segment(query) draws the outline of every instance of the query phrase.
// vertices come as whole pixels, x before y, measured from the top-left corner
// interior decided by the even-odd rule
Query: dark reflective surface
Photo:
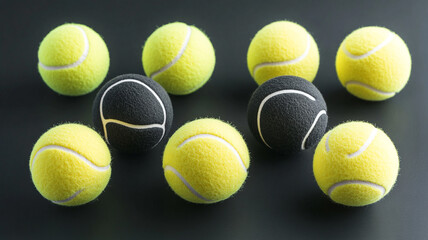
[[[424,1],[403,2],[399,1],[324,1],[320,3],[312,1],[213,1],[206,3],[195,1],[121,1],[116,3],[88,1],[75,1],[69,2],[51,1],[3,2],[0,11],[0,137],[1,141],[0,182],[0,238],[5,239],[74,239],[115,239],[119,238],[168,239],[426,239],[428,217],[426,179],[428,168],[426,140],[428,133],[426,125],[428,104],[426,72],[428,3]],[[69,122],[92,124],[91,108],[96,92],[77,98],[59,96],[45,86],[37,71],[37,51],[40,40],[53,28],[65,22],[76,22],[86,24],[102,35],[110,51],[111,63],[108,79],[123,73],[143,73],[141,54],[144,41],[156,27],[177,20],[196,25],[206,32],[216,49],[217,64],[212,79],[196,93],[185,97],[172,96],[174,120],[170,135],[185,122],[201,117],[219,117],[234,124],[244,136],[251,152],[251,164],[247,181],[243,189],[231,199],[212,205],[196,205],[185,202],[172,192],[164,179],[161,164],[162,154],[166,139],[152,151],[141,155],[122,155],[113,150],[112,178],[105,192],[95,201],[85,206],[70,208],[57,206],[42,198],[31,182],[28,161],[32,146],[41,134],[55,124]],[[312,157],[314,149],[290,156],[277,155],[258,143],[251,134],[246,119],[247,102],[257,86],[251,78],[246,65],[246,54],[251,39],[258,30],[269,22],[287,18],[301,24],[309,30],[319,45],[321,61],[320,69],[314,83],[323,94],[328,106],[329,119],[328,130],[346,120],[364,120],[374,123],[388,134],[398,149],[401,160],[401,168],[398,181],[391,193],[377,204],[363,208],[348,208],[333,203],[324,196],[314,180],[312,169]],[[408,44],[413,60],[412,74],[408,85],[401,93],[388,101],[377,103],[364,102],[346,93],[337,79],[334,65],[337,48],[345,36],[358,27],[368,25],[385,26],[398,33]]]

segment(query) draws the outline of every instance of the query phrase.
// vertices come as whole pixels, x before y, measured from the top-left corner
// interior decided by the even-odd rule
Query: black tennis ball
[[[294,76],[280,76],[267,81],[257,88],[250,99],[248,107],[248,120],[249,126],[254,136],[263,144],[279,152],[286,153],[291,153],[307,149],[318,143],[324,134],[328,120],[326,103],[318,89],[310,82],[302,78]]]
[[[101,88],[96,97],[93,104],[93,120],[96,130],[101,133],[109,144],[120,151],[129,152],[141,152],[149,150],[155,147],[169,131],[173,120],[173,111],[171,101],[167,93],[158,83],[147,77],[136,74],[125,74],[116,77],[109,81]]]

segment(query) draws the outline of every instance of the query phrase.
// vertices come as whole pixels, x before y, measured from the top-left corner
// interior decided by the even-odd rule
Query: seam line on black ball
[[[265,140],[263,137],[260,124],[260,120],[261,112],[265,103],[271,98],[281,94],[299,94],[304,96],[313,101],[316,101],[316,99],[312,96],[307,93],[304,92],[299,90],[289,89],[285,89],[287,90],[282,90],[274,92],[266,96],[261,102],[258,109],[257,118],[257,125],[260,137],[267,147],[272,148]]]
[[[189,42],[192,30],[190,26],[187,26],[187,33],[184,41],[178,53],[170,63],[169,61],[169,63],[158,70],[150,74],[149,75],[150,78],[153,78],[165,71],[167,70],[175,64],[181,58],[185,51]]]
[[[346,47],[346,44],[344,44],[342,49],[345,54],[350,58],[356,60],[358,60],[369,56],[380,50],[393,40],[395,34],[392,32],[390,32],[387,38],[382,42],[371,50],[361,55],[355,55],[349,52]]]
[[[180,148],[187,143],[193,140],[200,138],[209,138],[213,139],[222,143],[229,149],[230,149],[237,159],[238,159],[241,166],[246,173],[247,171],[247,169],[239,153],[233,146],[233,145],[228,142],[224,139],[220,137],[210,134],[199,134],[188,138],[181,143],[177,148]]]
[[[352,80],[345,83],[345,88],[349,89],[348,88],[349,85],[357,85],[361,87],[366,88],[379,94],[387,96],[391,96],[391,97],[395,95],[397,93],[395,92],[390,92],[384,91],[374,88],[374,87],[364,83],[357,81]]]
[[[301,61],[306,58],[306,57],[309,53],[310,49],[311,41],[309,33],[307,33],[307,44],[305,50],[302,55],[299,56],[294,59],[278,62],[265,62],[257,64],[253,69],[253,76],[255,76],[257,70],[263,67],[270,66],[283,66],[297,63]]]
[[[87,36],[83,28],[79,26],[75,25],[71,25],[74,27],[80,30],[83,36],[84,40],[84,50],[82,54],[78,60],[70,64],[65,65],[61,66],[50,66],[44,65],[39,59],[39,65],[43,68],[47,70],[59,70],[77,67],[78,66],[86,59],[89,53],[89,41]]]
[[[367,181],[357,180],[346,180],[333,184],[328,190],[328,196],[331,196],[332,192],[338,187],[351,184],[356,184],[368,186],[375,188],[380,191],[382,196],[385,194],[386,190],[383,186]]]
[[[165,165],[164,171],[170,171],[174,173],[182,182],[189,190],[190,191],[198,198],[204,201],[208,202],[212,202],[213,200],[208,199],[204,197],[193,188],[190,184],[176,169],[169,165],[167,165],[166,167]]]
[[[305,146],[307,139],[310,135],[312,131],[317,123],[319,119],[322,115],[327,115],[326,111],[325,110],[321,110],[317,115],[314,120],[311,126],[304,137],[302,142],[301,145],[301,150],[305,150],[306,149]]]
[[[111,165],[103,166],[98,166],[82,155],[75,151],[65,147],[57,145],[48,145],[39,149],[34,156],[32,161],[31,164],[31,169],[33,168],[36,160],[39,155],[43,152],[49,150],[58,150],[71,154],[76,157],[80,160],[85,163],[90,167],[98,171],[105,171],[109,169]]]
[[[156,146],[162,139],[165,133],[166,116],[166,112],[165,107],[162,101],[158,95],[148,86],[142,82],[134,79],[123,79],[113,84],[106,89],[103,94],[100,100],[100,105],[99,110],[104,132],[104,136],[106,140],[106,142],[110,144],[108,139],[108,135],[106,125],[109,123],[113,123],[121,125],[130,128],[135,129],[139,129],[162,128],[162,134],[158,141],[154,146]],[[105,119],[103,113],[103,105],[104,97],[106,96],[107,92],[117,85],[128,82],[135,83],[141,85],[148,89],[155,97],[161,106],[163,114],[163,120],[162,124],[155,124],[141,125],[128,123],[115,119]]]
[[[84,191],[84,187],[83,189],[81,189],[77,191],[68,198],[63,200],[58,200],[56,201],[52,200],[50,201],[56,204],[63,204],[68,202],[72,200],[77,197],[77,195]]]

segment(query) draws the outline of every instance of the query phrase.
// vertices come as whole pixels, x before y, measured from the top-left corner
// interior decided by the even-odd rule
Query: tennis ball
[[[169,185],[176,194],[188,201],[195,203],[212,203],[224,200],[228,198],[240,189],[247,176],[247,170],[249,166],[249,153],[245,141],[237,130],[228,124],[216,119],[199,119],[185,124],[174,133],[168,142],[165,149],[163,157],[163,166],[165,177]]]
[[[63,124],[50,129],[40,137],[34,146],[31,155],[29,164],[33,182],[42,196],[56,204],[67,206],[74,206],[87,203],[98,197],[105,188],[110,178],[111,172],[110,162],[111,158],[109,150],[107,146],[100,136],[93,130],[83,125],[77,124]]]
[[[96,97],[93,104],[93,120],[96,130],[101,133],[109,144],[119,150],[125,152],[140,152],[149,150],[155,147],[163,138],[168,132],[171,126],[173,118],[173,111],[171,102],[169,97],[165,90],[157,83],[148,77],[136,74],[125,74],[116,77],[109,81],[101,88]]]
[[[153,79],[165,88],[167,92],[176,95],[184,95],[192,93],[202,87],[210,78],[214,69],[215,63],[215,56],[214,49],[209,39],[204,33],[194,26],[189,26],[183,23],[175,22],[163,26],[159,28],[150,35],[144,46],[142,54],[142,61],[144,70],[146,75]]]
[[[384,100],[392,97],[403,89],[409,79],[411,70],[411,57],[408,49],[404,41],[395,33],[383,27],[364,27],[354,31],[344,39],[339,48],[336,59],[336,68],[339,80],[344,87],[352,94],[357,97],[365,100],[376,101]]]
[[[99,86],[104,79],[108,71],[109,65],[109,55],[108,50],[103,40],[97,33],[87,26],[79,24],[64,24],[54,29],[44,38],[39,47],[38,56],[39,61],[38,66],[39,72],[43,80],[51,89],[60,94],[71,96],[78,96],[86,94],[92,91]]]
[[[307,149],[318,143],[325,132],[328,120],[326,104],[321,94],[315,86],[310,82],[302,78],[294,76],[280,76],[267,81],[257,88],[250,99],[248,106],[247,118],[249,126],[253,134],[259,142],[270,148],[282,153],[291,153]]]
[[[267,25],[257,32],[249,47],[247,55],[247,63],[249,71],[251,75],[259,85],[272,78],[284,75],[292,75],[301,77],[311,82],[313,81],[317,73],[319,65],[319,54],[317,44],[309,33],[301,25],[287,21],[278,21]]]
[[[348,122],[339,125],[327,132],[318,145],[315,152],[313,164],[313,169],[316,181],[323,192],[329,196],[335,202],[349,206],[364,206],[378,201],[386,195],[392,188],[397,178],[399,167],[399,159],[396,148],[388,136],[381,130],[366,122]]]

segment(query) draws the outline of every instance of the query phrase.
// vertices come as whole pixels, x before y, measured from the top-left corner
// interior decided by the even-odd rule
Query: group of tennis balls
[[[143,68],[148,77],[136,74],[126,74],[115,77],[102,86],[95,98],[93,105],[93,121],[95,129],[79,124],[63,124],[52,128],[42,135],[34,146],[29,162],[32,179],[38,191],[47,199],[57,204],[71,206],[84,204],[98,197],[108,183],[111,173],[111,156],[107,144],[123,152],[139,152],[151,150],[169,133],[173,119],[172,105],[168,94],[181,95],[190,94],[203,86],[211,76],[215,63],[214,49],[208,37],[196,27],[175,21],[155,30],[146,41],[142,53]],[[317,144],[313,162],[313,171],[319,187],[335,202],[350,206],[364,206],[378,201],[390,191],[396,180],[399,168],[399,158],[395,146],[383,131],[366,122],[347,122],[337,126],[325,134],[327,123],[327,107],[322,95],[312,83],[318,70],[319,54],[316,42],[302,26],[288,21],[278,21],[263,27],[252,40],[248,50],[248,66],[250,74],[260,86],[253,93],[248,106],[248,124],[255,138],[266,147],[281,153],[291,153],[307,149]],[[239,190],[246,179],[250,161],[249,151],[241,134],[229,124],[217,119],[197,119],[182,126],[173,134],[166,145],[163,156],[163,166],[165,178],[174,192],[185,200],[196,203],[214,203],[228,198]],[[337,51],[336,68],[339,80],[350,93],[362,99],[376,101],[391,98],[404,87],[409,78],[411,69],[411,58],[405,43],[398,35],[383,27],[365,27],[356,30],[346,37]],[[103,39],[89,27],[78,24],[64,24],[51,31],[41,42],[38,54],[38,69],[45,83],[53,90],[63,95],[76,96],[87,94],[97,88],[103,81],[109,69],[109,54]]]

